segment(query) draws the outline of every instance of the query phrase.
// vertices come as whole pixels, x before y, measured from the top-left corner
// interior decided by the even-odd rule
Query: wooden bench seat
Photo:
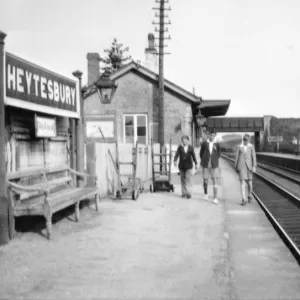
[[[75,213],[76,221],[79,221],[79,205],[80,201],[94,197],[95,197],[96,209],[99,210],[99,194],[96,185],[97,178],[94,176],[77,172],[66,166],[61,167],[51,168],[47,169],[31,170],[23,172],[17,172],[8,174],[8,182],[10,201],[14,217],[30,215],[40,215],[44,216],[46,220],[47,232],[48,238],[51,239],[52,219],[53,214],[67,207],[75,204]],[[76,181],[77,177],[82,177],[84,178],[91,177],[95,179],[95,185],[90,187],[76,187]]]

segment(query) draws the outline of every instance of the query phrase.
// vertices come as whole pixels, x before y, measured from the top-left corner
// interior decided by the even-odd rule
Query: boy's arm
[[[252,148],[252,156],[253,168],[253,172],[257,171],[256,170],[257,163],[256,156],[255,148],[253,146]]]
[[[204,147],[205,143],[204,141],[201,145],[200,152],[200,158],[202,161],[202,159],[204,152]]]
[[[174,157],[174,163],[175,165],[177,161],[179,156],[179,151],[180,147],[178,146],[176,153]]]
[[[238,146],[236,151],[235,158],[235,169],[237,170],[238,161],[239,157],[239,148]]]
[[[197,165],[197,161],[194,149],[192,146],[192,157],[195,164],[196,167]]]

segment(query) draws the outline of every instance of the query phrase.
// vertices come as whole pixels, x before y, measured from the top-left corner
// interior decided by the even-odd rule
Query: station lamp
[[[97,89],[97,92],[100,99],[101,103],[105,104],[109,104],[112,100],[115,92],[117,88],[117,86],[114,81],[110,79],[111,72],[111,68],[105,68],[104,71],[99,80],[97,80],[94,84]]]
[[[206,118],[206,117],[199,112],[195,117],[196,119],[196,121],[199,127],[207,127],[205,126]]]

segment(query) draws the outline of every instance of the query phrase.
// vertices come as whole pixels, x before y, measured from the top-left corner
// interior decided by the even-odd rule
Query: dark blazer
[[[204,141],[201,146],[200,152],[201,166],[207,169],[210,158],[211,160],[211,165],[213,169],[218,168],[219,166],[220,148],[220,146],[218,142],[214,143],[213,145],[213,149],[212,154],[210,154],[209,147],[209,143],[206,141]]]
[[[176,162],[179,156],[179,166],[178,166],[180,170],[185,170],[192,169],[193,167],[193,160],[196,166],[197,164],[197,160],[195,155],[194,148],[190,145],[188,145],[187,153],[185,153],[184,148],[181,144],[178,148],[174,158],[174,162]]]

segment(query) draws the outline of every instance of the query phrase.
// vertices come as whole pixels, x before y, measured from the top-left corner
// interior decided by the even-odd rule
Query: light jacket
[[[254,166],[255,168],[257,164],[256,159],[256,155],[254,146],[252,144],[248,144],[246,148],[246,152],[243,145],[241,145],[237,148],[235,160],[235,167],[238,172],[239,172],[244,168],[246,167],[249,171],[252,171]]]

